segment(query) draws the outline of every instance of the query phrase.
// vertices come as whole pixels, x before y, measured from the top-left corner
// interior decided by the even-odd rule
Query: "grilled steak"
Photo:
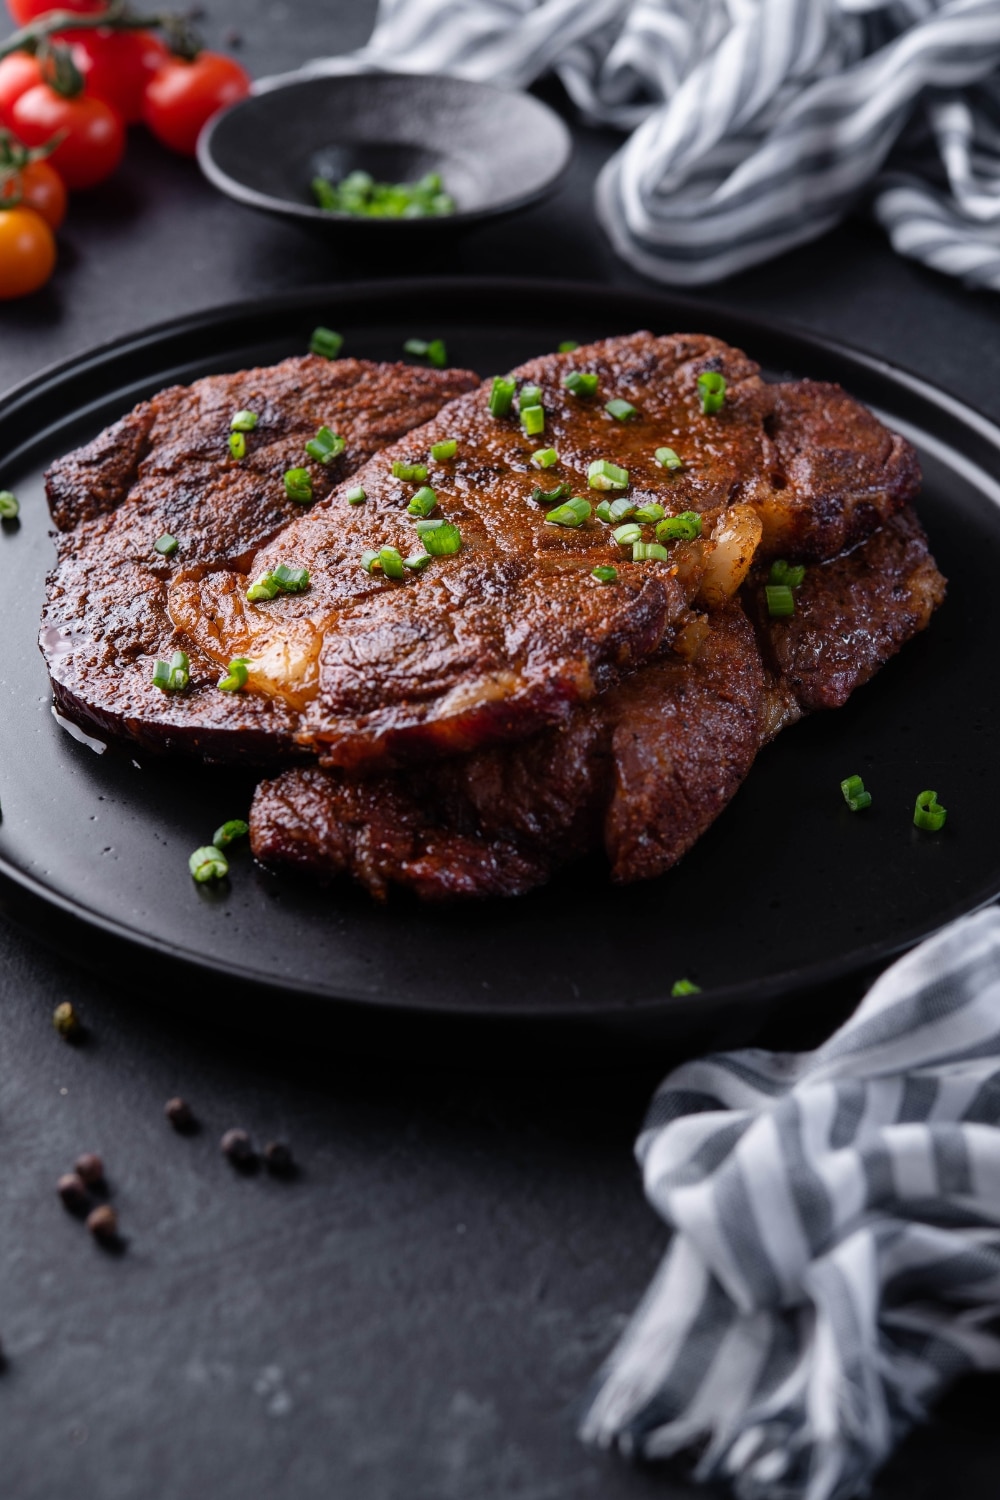
[[[743,780],[761,744],[804,711],[838,704],[927,623],[945,591],[917,519],[909,509],[852,552],[808,570],[790,619],[770,621],[760,601],[766,574],[753,575],[742,591],[756,635],[738,602],[686,626],[674,643],[689,659],[666,649],[617,687],[572,713],[567,723],[509,747],[495,747],[439,765],[364,779],[325,769],[293,769],[259,787],[251,813],[251,843],[258,858],[327,875],[348,873],[380,897],[393,885],[409,888],[425,899],[517,894],[541,883],[565,862],[602,847],[617,882],[649,878],[671,867],[720,813]]]
[[[320,497],[373,454],[432,416],[447,400],[479,383],[472,373],[309,357],[168,389],[138,407],[89,445],[55,464],[46,477],[50,509],[58,529],[58,562],[50,575],[41,637],[57,704],[65,712],[110,733],[129,736],[149,747],[263,760],[293,749],[294,716],[274,697],[219,692],[217,664],[177,637],[167,611],[167,587],[176,572],[240,566],[301,511],[286,494],[282,477],[287,469],[307,464]],[[191,656],[191,686],[182,694],[163,693],[150,682],[153,662],[182,646]],[[307,460],[302,447],[324,423],[345,439],[344,452],[325,466]],[[259,416],[242,462],[229,456],[230,419],[245,408]],[[173,557],[159,555],[152,544],[165,533],[178,539]]]

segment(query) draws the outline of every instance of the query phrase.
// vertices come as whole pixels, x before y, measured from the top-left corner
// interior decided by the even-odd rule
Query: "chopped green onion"
[[[791,588],[786,585],[766,585],[765,590],[768,612],[772,618],[780,618],[792,616],[795,608],[794,599]]]
[[[654,502],[650,502],[635,509],[634,519],[641,523],[652,523],[660,521],[664,515],[664,506]]]
[[[425,551],[416,553],[404,559],[404,567],[414,572],[421,572],[432,560],[432,555]]]
[[[353,506],[357,506],[365,503],[367,498],[365,490],[362,486],[357,486],[348,491],[346,498],[349,505]]]
[[[590,502],[582,497],[574,497],[567,502],[558,506],[546,514],[545,519],[546,523],[566,527],[576,528],[580,526],[590,517],[592,510]]]
[[[598,566],[593,569],[590,576],[595,579],[598,583],[605,584],[611,583],[617,581],[618,577],[618,570],[613,566]]]
[[[682,978],[674,982],[670,994],[674,998],[702,993],[701,987],[686,978]]]
[[[360,564],[367,573],[372,574],[376,565],[380,565],[378,551],[367,550],[361,555]]]
[[[724,404],[727,383],[724,377],[720,373],[712,371],[704,371],[698,376],[697,383],[701,399],[701,407],[703,414],[713,414],[721,410]]]
[[[154,550],[165,557],[173,555],[178,550],[178,542],[176,538],[168,533],[163,533],[154,543]]]
[[[428,520],[422,519],[415,520],[415,529],[418,536],[422,536],[430,531],[436,530],[444,526],[447,522],[442,518]]]
[[[281,593],[298,593],[303,592],[309,587],[310,579],[309,571],[303,567],[293,568],[281,563],[269,574]]]
[[[458,445],[456,439],[438,441],[432,445],[430,451],[431,458],[438,462],[449,460],[455,457]]]
[[[655,450],[654,459],[659,466],[675,472],[683,470],[684,464],[673,449],[669,447],[660,447]]]
[[[609,503],[610,519],[614,522],[622,522],[633,518],[636,508],[634,500],[623,497]]]
[[[0,519],[8,520],[16,518],[19,513],[19,502],[14,494],[7,490],[0,490]]]
[[[326,327],[320,326],[313,330],[309,347],[312,354],[324,357],[331,360],[336,358],[339,353],[344,341],[342,335]]]
[[[226,822],[217,829],[213,837],[213,846],[219,850],[227,848],[235,839],[243,837],[249,832],[249,824],[241,819],[233,819]]]
[[[219,680],[218,685],[220,690],[230,692],[240,691],[245,687],[248,680],[247,658],[240,657],[229,661],[228,674]]]
[[[615,528],[612,534],[615,541],[619,546],[629,547],[642,540],[642,533],[640,527],[632,522]]]
[[[620,398],[614,398],[605,404],[605,410],[616,420],[623,422],[636,418],[639,414],[638,410],[632,403]]]
[[[450,215],[455,212],[455,201],[444,189],[441,175],[436,172],[427,173],[417,181],[400,183],[378,182],[366,171],[356,169],[337,182],[320,175],[313,177],[311,187],[316,202],[323,211],[370,218],[395,219],[410,219]]]
[[[556,449],[552,447],[538,450],[531,455],[531,462],[534,467],[541,469],[548,469],[558,463],[559,457]]]
[[[938,831],[943,827],[947,816],[947,810],[938,803],[936,791],[926,790],[917,795],[915,804],[914,821],[915,826],[921,829],[929,831]]]
[[[493,380],[488,404],[491,414],[496,417],[502,417],[508,415],[511,409],[516,387],[515,379],[497,376]]]
[[[570,393],[579,398],[592,397],[597,391],[599,379],[598,374],[575,371],[571,371],[564,378],[562,384]]]
[[[245,457],[247,449],[245,433],[242,431],[234,431],[229,434],[228,443],[229,449],[233,458],[237,460],[241,460]]]
[[[536,436],[542,433],[545,427],[545,417],[544,408],[539,404],[520,408],[519,413],[523,430],[526,436]]]
[[[551,490],[547,491],[539,487],[535,487],[532,491],[530,498],[533,503],[540,505],[563,499],[571,495],[572,491],[569,483],[564,482],[557,485]]]
[[[657,525],[656,536],[658,541],[694,540],[702,535],[702,516],[695,512],[686,512],[675,516],[666,518]]]
[[[419,463],[407,463],[397,460],[392,462],[391,471],[393,477],[408,482],[422,484],[427,481],[428,473],[426,465]]]
[[[245,433],[255,429],[259,419],[258,414],[250,410],[245,409],[237,412],[231,420],[231,430]]]
[[[228,875],[229,867],[226,856],[214,845],[197,848],[189,857],[189,870],[196,883],[205,883],[212,880],[220,880]]]
[[[252,602],[258,602],[275,598],[280,591],[280,589],[271,572],[265,572],[246,591],[246,598]]]
[[[402,579],[405,575],[403,561],[401,554],[395,547],[385,546],[380,549],[378,556],[379,563],[385,576],[395,579]]]
[[[305,443],[305,452],[316,461],[323,464],[327,463],[344,452],[346,445],[345,438],[333,432],[327,426],[321,426],[314,438]]]
[[[865,790],[862,778],[856,774],[840,782],[841,791],[852,813],[863,810],[871,805],[871,795]]]
[[[519,411],[523,411],[526,408],[542,404],[542,393],[541,388],[534,384],[525,384],[521,389],[518,396]]]
[[[611,515],[611,503],[606,500],[599,502],[596,508],[595,513],[598,519],[605,523],[610,523],[613,519]]]
[[[418,522],[418,531],[426,551],[435,556],[450,555],[458,553],[462,545],[461,535],[458,526],[445,522],[438,526],[434,526],[429,530],[423,530]],[[429,523],[423,523],[424,527]]]
[[[408,514],[417,517],[426,517],[434,510],[437,504],[437,498],[435,490],[428,486],[423,486],[414,494],[407,507]]]
[[[437,368],[444,368],[447,363],[447,354],[445,342],[440,339],[435,339],[428,342],[420,339],[408,339],[403,346],[404,351],[417,357],[426,357],[431,365]]]
[[[174,692],[184,690],[189,685],[189,658],[184,651],[175,651],[172,656],[169,663],[156,659],[152,675],[152,684],[164,691]]]
[[[803,582],[806,570],[804,565],[791,565],[782,559],[778,559],[772,564],[769,575],[768,582],[772,584],[784,584],[793,589],[799,587]]]
[[[284,487],[289,498],[299,504],[310,504],[313,498],[313,488],[311,476],[305,468],[293,468],[284,473]]]
[[[604,491],[623,489],[627,488],[629,481],[629,471],[605,459],[598,459],[590,463],[588,470],[588,483],[591,488]]]
[[[573,352],[580,347],[578,342],[571,340],[565,340],[559,343],[558,348],[558,353],[566,353]]]
[[[669,557],[668,550],[657,542],[650,543],[640,541],[633,544],[632,557],[633,561],[654,560],[666,561]]]

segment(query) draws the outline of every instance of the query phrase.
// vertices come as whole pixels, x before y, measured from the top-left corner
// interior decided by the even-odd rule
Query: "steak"
[[[771,621],[761,601],[767,572],[754,571],[735,602],[689,622],[668,648],[591,704],[576,707],[565,724],[508,747],[493,747],[440,765],[366,778],[318,768],[293,769],[259,786],[251,812],[251,843],[258,859],[326,875],[350,874],[378,897],[397,885],[430,900],[519,894],[545,881],[558,867],[595,850],[604,850],[614,881],[647,879],[669,869],[710,825],[736,792],[763,743],[807,710],[838,705],[927,623],[945,591],[916,516],[908,509],[851,552],[807,570],[791,618]]]
[[[319,497],[380,449],[429,419],[447,400],[479,383],[473,373],[309,356],[167,389],[139,406],[87,446],[54,464],[45,479],[57,536],[57,562],[49,577],[41,638],[58,708],[73,718],[153,748],[258,760],[294,752],[294,716],[274,697],[219,692],[217,664],[178,637],[167,610],[168,586],[176,573],[242,566],[301,510],[285,493],[283,474],[307,462]],[[184,694],[163,693],[151,684],[152,665],[181,647],[191,656],[191,683]],[[325,466],[307,461],[302,446],[325,424],[345,439],[344,451]],[[243,461],[232,458],[228,446],[231,418],[245,408],[258,414]],[[152,544],[165,533],[177,538],[174,556],[160,556]]]

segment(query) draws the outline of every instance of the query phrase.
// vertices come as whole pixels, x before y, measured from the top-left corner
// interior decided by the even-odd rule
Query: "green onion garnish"
[[[515,379],[497,376],[493,380],[488,404],[491,414],[498,418],[508,415],[511,409],[516,387]]]
[[[772,618],[780,618],[792,616],[795,608],[794,599],[791,588],[786,585],[766,585],[765,590],[768,612]]]
[[[344,340],[342,335],[326,327],[320,326],[315,328],[311,336],[309,348],[311,353],[331,360],[337,357],[343,344]]]
[[[580,526],[590,517],[592,510],[590,502],[582,497],[574,497],[567,502],[558,506],[546,514],[545,519],[546,523],[566,527],[576,528]]]
[[[685,465],[673,449],[668,447],[660,447],[655,450],[654,459],[658,465],[671,471],[682,471]]]
[[[349,505],[353,506],[357,506],[365,503],[367,497],[363,486],[356,486],[348,491],[346,498]]]
[[[611,502],[609,506],[610,519],[614,522],[622,522],[633,518],[636,509],[634,500],[623,497]]]
[[[168,663],[158,659],[155,663],[152,675],[152,684],[164,691],[172,692],[184,690],[189,685],[189,658],[184,651],[175,651]]]
[[[530,383],[523,385],[518,395],[519,410],[523,411],[526,408],[542,404],[542,392],[539,386]]]
[[[176,538],[168,533],[163,533],[154,543],[154,550],[165,557],[173,555],[178,550],[178,542]]]
[[[404,567],[414,572],[421,572],[432,560],[432,555],[425,551],[416,553],[404,559]]]
[[[235,839],[243,837],[249,832],[249,826],[246,821],[239,819],[233,819],[226,822],[217,829],[213,837],[213,846],[219,850],[227,848]]]
[[[392,462],[391,471],[393,477],[408,482],[422,484],[427,481],[428,473],[426,465],[419,463],[406,463],[398,460]]]
[[[189,870],[196,883],[205,883],[212,880],[220,880],[227,876],[229,868],[227,859],[220,849],[212,845],[196,849],[189,857]]]
[[[604,491],[623,489],[627,488],[629,481],[629,471],[605,459],[598,459],[590,463],[588,470],[588,483],[591,488]]]
[[[595,513],[598,519],[605,523],[610,523],[613,519],[611,515],[611,503],[606,500],[599,502],[596,508]]]
[[[854,774],[840,783],[841,790],[847,804],[852,812],[860,811],[870,806],[872,799],[870,794],[865,790],[862,778]]]
[[[404,351],[417,357],[426,357],[431,365],[437,368],[444,368],[447,363],[447,355],[446,346],[443,340],[439,339],[428,341],[417,339],[408,339],[403,346]]]
[[[247,658],[239,657],[230,661],[228,667],[228,674],[219,680],[218,686],[221,691],[236,692],[242,690],[246,685],[248,679]]]
[[[701,399],[701,407],[703,414],[714,414],[723,408],[727,386],[725,378],[717,372],[711,371],[705,371],[698,376],[697,383]]]
[[[555,448],[550,447],[545,449],[538,450],[531,455],[531,462],[534,467],[541,469],[548,469],[558,463],[559,456]]]
[[[418,524],[418,533],[427,552],[435,556],[450,555],[458,553],[462,545],[461,535],[458,526],[445,522],[437,526],[427,522]],[[433,527],[429,530],[422,529],[429,524]]]
[[[367,573],[372,574],[375,566],[379,564],[379,552],[371,550],[367,550],[361,555],[360,564]]]
[[[313,488],[311,476],[305,468],[293,468],[284,473],[284,487],[289,498],[299,504],[310,504],[313,498]]]
[[[378,556],[379,563],[385,576],[395,579],[402,579],[405,575],[403,560],[399,551],[395,547],[385,546],[380,549]]]
[[[702,993],[701,987],[685,978],[683,978],[674,982],[670,992],[672,997],[678,997]]]
[[[439,462],[449,460],[455,457],[458,445],[456,439],[438,441],[431,446],[430,455],[433,460]]]
[[[573,352],[580,347],[578,342],[571,340],[566,340],[559,343],[558,348],[558,353],[566,353]]]
[[[444,189],[441,174],[431,171],[415,182],[392,183],[376,181],[368,171],[354,170],[337,182],[319,175],[313,178],[311,186],[316,203],[324,211],[370,218],[408,219],[449,215],[455,212],[455,202]]]
[[[782,559],[778,559],[772,564],[769,575],[768,582],[772,584],[784,584],[793,589],[799,587],[803,582],[806,570],[804,565],[791,565]]]
[[[654,542],[650,543],[641,541],[633,544],[632,555],[633,561],[654,560],[666,561],[669,557],[667,549],[658,543]]]
[[[532,502],[539,505],[561,500],[571,495],[572,491],[569,483],[564,482],[557,485],[551,490],[547,491],[539,487],[535,487],[532,491],[530,498]]]
[[[250,410],[245,409],[237,412],[231,420],[231,430],[245,433],[254,430],[259,422],[258,414]]]
[[[270,576],[277,585],[280,592],[287,593],[298,593],[303,592],[309,587],[310,579],[309,571],[303,567],[293,568],[282,563],[271,571]]]
[[[640,527],[632,522],[616,528],[612,534],[615,541],[619,546],[628,547],[642,541],[642,533]]]
[[[926,790],[917,795],[913,820],[915,826],[921,829],[929,831],[938,831],[943,827],[947,816],[947,810],[938,803],[936,791]]]
[[[634,519],[641,523],[652,523],[660,521],[664,515],[664,507],[656,502],[650,502],[635,509]]]
[[[247,450],[246,439],[245,435],[243,431],[234,431],[229,434],[228,443],[229,449],[233,459],[240,460],[244,458]]]
[[[579,398],[591,397],[597,392],[599,378],[596,373],[588,373],[576,371],[571,371],[564,378],[562,384],[570,393]]]
[[[616,420],[624,422],[638,417],[639,413],[637,408],[629,402],[620,398],[614,398],[605,404],[605,410]]]
[[[314,438],[305,443],[305,452],[316,461],[325,464],[345,451],[346,441],[342,436],[333,432],[327,426],[322,426],[317,432]]]
[[[539,404],[520,408],[519,413],[523,430],[526,436],[536,436],[542,433],[545,427],[545,417],[544,408]]]
[[[16,518],[19,513],[19,502],[13,493],[7,490],[0,490],[0,519],[8,520]]]
[[[418,536],[422,536],[429,532],[440,528],[447,524],[443,518],[438,518],[429,520],[421,519],[415,520],[415,530]]]
[[[688,541],[696,539],[702,535],[702,516],[695,512],[686,512],[663,520],[656,527],[656,537],[658,541]]]
[[[252,602],[258,602],[275,598],[280,591],[279,586],[269,571],[259,577],[246,591],[246,598]]]
[[[593,569],[590,576],[595,579],[598,583],[605,584],[611,583],[617,581],[618,577],[618,570],[613,566],[598,566]]]
[[[428,486],[423,486],[414,494],[407,507],[408,514],[415,517],[426,517],[434,510],[437,504],[437,498],[435,490]]]

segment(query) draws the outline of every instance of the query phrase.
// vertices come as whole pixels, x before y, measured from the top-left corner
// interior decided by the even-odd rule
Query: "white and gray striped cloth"
[[[364,70],[447,73],[521,88],[553,69],[588,118],[633,131],[602,172],[596,187],[597,214],[618,253],[636,268],[659,281],[687,286],[711,282],[817,237],[857,206],[869,203],[899,252],[979,286],[1000,290],[1000,3],[996,0],[382,0],[370,43],[352,55],[313,61],[296,76]]]
[[[967,1371],[1000,1368],[1000,911],[994,908],[955,923],[895,964],[877,981],[852,1019],[816,1052],[788,1055],[750,1049],[683,1064],[658,1089],[637,1146],[648,1198],[674,1232],[660,1270],[603,1372],[582,1424],[586,1439],[650,1459],[695,1449],[699,1478],[728,1481],[741,1500],[855,1500],[900,1437],[956,1377]]]

